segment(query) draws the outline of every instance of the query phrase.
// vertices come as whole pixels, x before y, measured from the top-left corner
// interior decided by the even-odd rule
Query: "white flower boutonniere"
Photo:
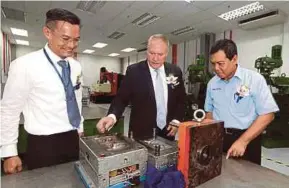
[[[249,87],[245,85],[240,85],[242,86],[237,87],[237,90],[235,94],[234,95],[234,101],[235,99],[237,103],[244,97],[249,96],[250,92],[250,91]],[[236,99],[237,96],[237,101]]]
[[[168,85],[170,85],[174,90],[175,86],[179,85],[179,82],[177,81],[178,77],[176,77],[172,74],[168,74],[170,75],[166,77],[166,81]]]
[[[76,85],[74,87],[77,91],[80,87],[81,83],[80,79],[82,75],[83,74],[81,74],[77,76],[76,81]]]

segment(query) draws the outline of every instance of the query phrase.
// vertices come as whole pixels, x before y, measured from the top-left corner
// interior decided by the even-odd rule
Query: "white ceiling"
[[[118,57],[124,57],[137,52],[126,53],[119,51],[125,48],[130,47],[141,49],[146,47],[142,43],[146,42],[147,38],[151,35],[157,33],[166,34],[172,43],[177,43],[194,38],[202,33],[209,32],[217,33],[229,29],[233,29],[238,27],[236,21],[230,22],[224,21],[216,16],[220,14],[240,7],[249,3],[251,1],[193,1],[191,4],[183,0],[177,1],[108,1],[96,14],[92,14],[78,10],[76,7],[79,1],[2,1],[0,6],[24,11],[26,14],[26,23],[23,22],[2,18],[1,26],[3,31],[11,36],[11,42],[15,44],[15,39],[20,39],[27,40],[27,37],[14,36],[11,34],[10,27],[20,28],[28,30],[28,39],[31,47],[42,47],[46,43],[42,33],[42,28],[45,21],[45,12],[52,8],[63,8],[71,11],[80,17],[82,23],[81,36],[81,40],[78,51],[81,52],[86,49],[92,49],[96,51],[93,54],[106,56],[111,53],[117,53],[122,54]],[[159,20],[142,28],[140,28],[130,22],[147,12],[161,17]],[[278,8],[289,16],[289,1],[267,1],[262,3],[268,11]],[[195,28],[193,32],[179,36],[175,36],[169,33],[175,30],[187,26],[191,26]],[[117,40],[107,38],[107,36],[116,31],[125,33],[124,37]],[[109,43],[106,47],[100,49],[91,47],[97,42]]]

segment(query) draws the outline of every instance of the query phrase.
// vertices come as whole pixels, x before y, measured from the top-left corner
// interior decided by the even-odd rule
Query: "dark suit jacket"
[[[149,68],[147,61],[144,61],[128,66],[125,76],[123,80],[116,96],[112,102],[108,114],[112,114],[116,115],[116,118],[119,119],[123,112],[125,107],[130,103],[131,105],[131,113],[130,118],[129,133],[133,132],[133,137],[137,139],[146,139],[151,138],[153,134],[153,130],[157,125],[156,121],[156,117],[157,111],[153,84]],[[166,63],[164,64],[165,68],[166,76],[170,76],[168,75],[171,74],[178,78],[179,85],[173,87],[168,84],[168,92],[167,115],[167,124],[174,119],[181,121],[183,121],[184,117],[185,101],[185,90],[181,72],[180,68],[173,64]]]

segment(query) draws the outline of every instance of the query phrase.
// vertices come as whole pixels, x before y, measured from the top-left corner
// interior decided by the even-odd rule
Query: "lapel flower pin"
[[[234,101],[235,99],[237,103],[244,97],[248,96],[250,92],[250,91],[249,87],[245,85],[242,85],[238,87],[236,93],[234,95]]]
[[[166,78],[166,80],[167,84],[171,86],[173,90],[175,87],[175,86],[179,85],[179,82],[177,82],[178,77],[176,77],[172,74],[169,74]]]
[[[75,89],[78,90],[79,89],[81,84],[80,79],[82,75],[81,74],[77,76],[76,81]]]

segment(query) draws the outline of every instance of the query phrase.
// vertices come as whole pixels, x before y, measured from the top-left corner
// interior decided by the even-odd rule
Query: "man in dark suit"
[[[126,106],[130,103],[131,105],[131,112],[129,130],[129,134],[133,133],[133,137],[136,139],[147,139],[153,137],[153,129],[156,128],[158,135],[170,140],[174,140],[178,129],[178,124],[184,119],[185,95],[185,89],[180,68],[173,64],[167,63],[165,61],[167,57],[169,49],[169,40],[163,35],[157,34],[150,37],[148,41],[147,52],[147,60],[128,66],[125,77],[108,111],[108,115],[100,120],[97,125],[98,132],[103,132],[110,129],[121,116]]]

